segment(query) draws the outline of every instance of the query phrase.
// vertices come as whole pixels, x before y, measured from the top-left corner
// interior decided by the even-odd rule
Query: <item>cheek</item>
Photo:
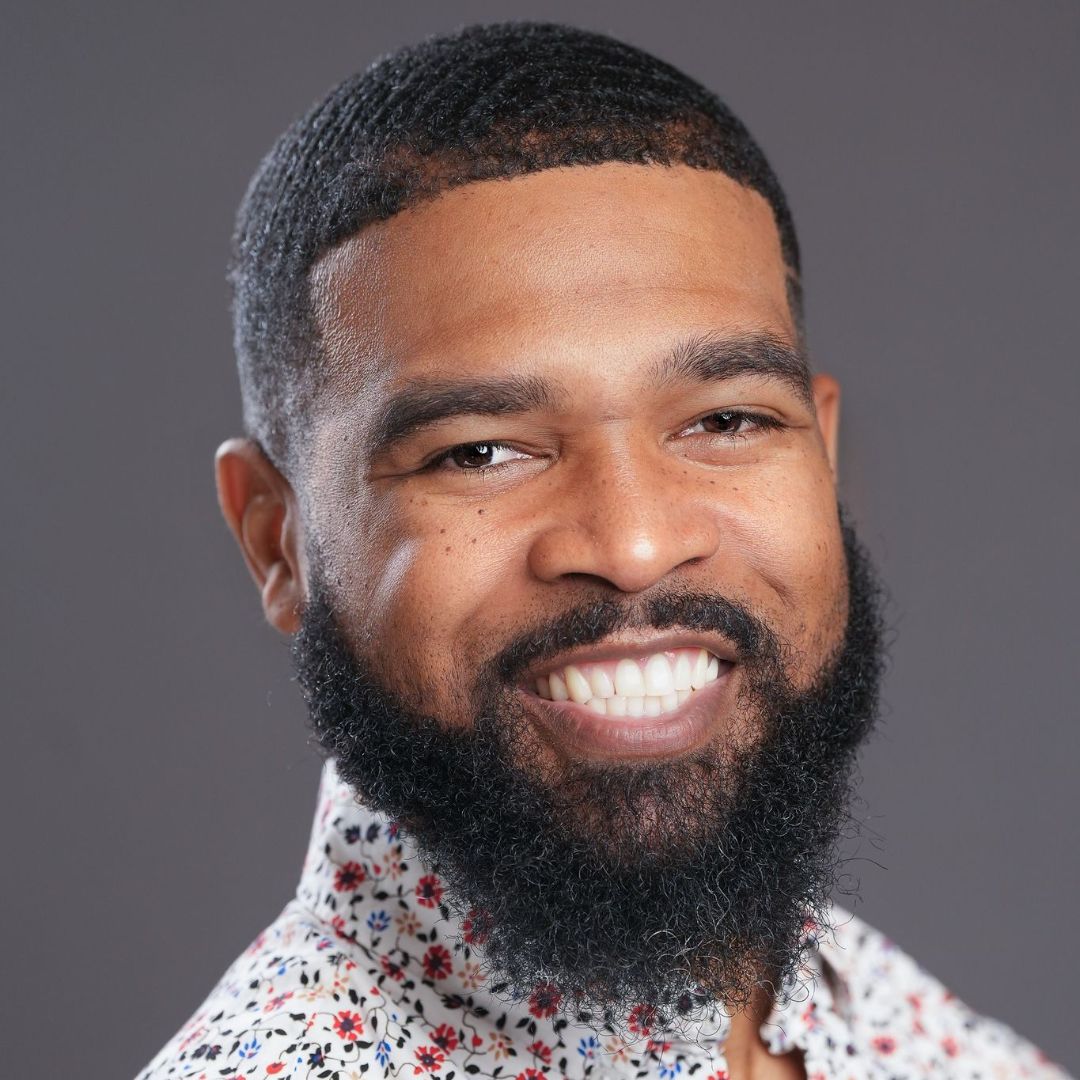
[[[474,510],[447,514],[425,504],[367,519],[370,526],[347,543],[342,533],[335,560],[339,568],[341,606],[347,609],[351,633],[389,684],[407,696],[411,703],[450,717],[464,706],[477,659],[489,655],[483,648],[484,613],[490,606],[505,559],[499,545]]]
[[[797,653],[792,674],[800,683],[810,678],[832,653],[842,639],[846,618],[847,584],[845,560],[835,490],[828,470],[812,469],[802,475],[790,472],[764,479],[750,514],[748,544],[753,573],[767,592],[761,599],[767,617]]]

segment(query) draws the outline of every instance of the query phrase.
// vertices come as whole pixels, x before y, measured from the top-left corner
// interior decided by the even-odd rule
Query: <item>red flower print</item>
[[[431,946],[424,955],[422,961],[425,972],[430,979],[441,979],[447,977],[451,971],[451,956],[449,952],[444,946],[437,944]]]
[[[545,1064],[550,1064],[552,1055],[552,1049],[548,1045],[541,1041],[535,1041],[527,1048],[532,1054]]]
[[[424,907],[433,908],[437,906],[443,894],[443,887],[438,877],[432,873],[422,877],[417,884],[415,891],[418,904]]]
[[[450,1053],[457,1047],[459,1042],[457,1034],[454,1028],[448,1024],[442,1024],[430,1035],[430,1039],[438,1048],[446,1053]]]
[[[364,1028],[362,1017],[358,1013],[345,1010],[338,1013],[334,1021],[334,1028],[339,1037],[346,1041],[355,1041],[363,1034]]]
[[[628,1026],[630,1031],[638,1035],[649,1035],[655,1022],[656,1009],[652,1005],[641,1004],[634,1007],[631,1011],[628,1018]]]
[[[285,1066],[285,1062],[277,1062],[266,1067],[266,1073],[272,1075],[280,1072]]]
[[[532,1067],[526,1069],[517,1075],[516,1080],[544,1080],[544,1073]]]
[[[444,1060],[444,1055],[440,1050],[434,1047],[422,1046],[416,1050],[416,1056],[418,1063],[414,1068],[414,1075],[424,1072],[436,1072],[441,1067]]]
[[[959,1051],[958,1043],[951,1037],[947,1037],[942,1040],[941,1046],[948,1057],[955,1057]]]
[[[725,1070],[721,1069],[712,1073],[706,1080],[728,1080],[728,1074]]]
[[[366,878],[366,871],[362,864],[351,861],[339,867],[335,875],[334,888],[337,892],[355,891]]]
[[[463,938],[466,943],[480,945],[485,941],[488,935],[486,920],[478,910],[472,909],[463,921]]]
[[[401,981],[405,978],[405,973],[402,967],[394,962],[388,956],[380,956],[380,965],[384,973],[396,981]]]
[[[539,1018],[548,1018],[554,1015],[561,1001],[561,994],[552,983],[540,983],[534,989],[529,1000],[529,1010],[531,1014]]]
[[[893,1053],[896,1048],[896,1041],[892,1037],[886,1036],[877,1036],[872,1041],[873,1048],[879,1053],[887,1055]]]

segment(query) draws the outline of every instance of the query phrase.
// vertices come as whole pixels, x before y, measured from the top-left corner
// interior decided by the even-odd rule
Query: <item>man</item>
[[[555,25],[474,27],[397,53],[341,85],[279,139],[241,205],[232,276],[246,438],[226,441],[216,457],[220,505],[260,591],[267,620],[292,639],[296,670],[327,765],[299,892],[142,1076],[190,1076],[677,1077],[1062,1076],[1006,1026],[974,1015],[881,935],[829,902],[856,751],[873,724],[882,659],[879,587],[835,494],[839,386],[807,365],[796,234],[778,181],[748,132],[712,94],[663,62],[607,38]]]

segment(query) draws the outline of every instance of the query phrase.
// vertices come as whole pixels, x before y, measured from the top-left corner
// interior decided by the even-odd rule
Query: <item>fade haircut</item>
[[[279,138],[258,168],[239,208],[229,275],[233,291],[234,338],[242,393],[244,430],[294,484],[310,425],[310,408],[322,381],[321,348],[309,291],[310,269],[325,252],[369,225],[458,185],[527,174],[550,168],[614,162],[687,166],[719,171],[763,196],[772,208],[788,273],[789,300],[796,327],[802,328],[799,250],[794,226],[781,186],[757,143],[730,110],[708,89],[657,57],[606,36],[557,24],[516,22],[468,27],[397,51],[337,85]]]

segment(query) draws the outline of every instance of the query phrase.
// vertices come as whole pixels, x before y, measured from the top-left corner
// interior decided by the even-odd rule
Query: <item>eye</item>
[[[505,444],[493,442],[477,442],[454,446],[439,454],[429,462],[425,468],[433,471],[441,469],[452,472],[483,473],[499,468],[513,460],[529,457]]]
[[[692,429],[701,424],[704,428],[703,434],[717,435],[732,438],[744,437],[754,431],[780,429],[786,425],[774,417],[763,414],[733,409],[727,409],[710,413],[696,421],[680,434],[689,434],[694,433]]]

